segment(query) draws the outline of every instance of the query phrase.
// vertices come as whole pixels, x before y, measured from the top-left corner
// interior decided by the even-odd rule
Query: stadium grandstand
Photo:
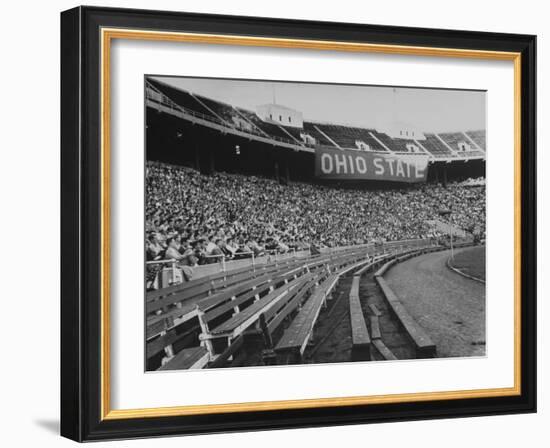
[[[428,180],[443,181],[483,176],[485,168],[485,130],[466,130],[441,134],[427,132],[415,139],[392,137],[378,130],[333,124],[303,121],[299,128],[260,118],[256,112],[210,99],[173,87],[160,80],[149,78],[146,82],[146,96],[149,142],[162,140],[163,151],[155,150],[155,160],[196,167],[205,172],[215,168],[216,163],[221,170],[238,172],[248,167],[242,165],[247,161],[260,173],[298,180],[310,180],[314,178],[312,158],[317,147],[385,153],[426,155],[429,160]],[[185,145],[192,146],[192,150],[178,151],[185,134]],[[166,113],[174,119],[166,120]],[[155,120],[154,110],[160,119]],[[189,127],[195,127],[190,133]],[[235,154],[237,145],[239,154]]]
[[[145,79],[146,122],[146,185],[145,208],[146,238],[147,370],[225,367],[291,363],[384,360],[419,357],[473,355],[470,345],[456,347],[437,331],[432,339],[395,295],[391,281],[383,276],[393,265],[411,263],[423,257],[447,257],[448,249],[468,252],[468,246],[485,242],[485,131],[465,129],[448,132],[389,132],[381,129],[307,120],[297,111],[278,105],[263,105],[255,111],[174,86],[154,77]],[[377,170],[387,158],[391,176],[360,179],[358,174],[370,156]],[[343,163],[350,178],[321,178],[318,169],[326,169],[319,154],[327,154],[327,164]],[[392,175],[399,172],[400,160],[404,160],[403,177],[414,181],[404,182]],[[337,349],[324,346],[330,338],[339,340]],[[373,292],[367,300],[363,295],[366,287]]]

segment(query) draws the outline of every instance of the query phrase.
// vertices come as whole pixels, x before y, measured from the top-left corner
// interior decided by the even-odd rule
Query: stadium
[[[461,129],[439,132],[401,124],[388,128],[366,127],[334,121],[306,120],[301,110],[271,101],[251,109],[187,90],[156,76],[145,78],[146,146],[145,250],[146,258],[146,370],[167,370],[455,357],[485,355],[485,180],[486,140],[485,129]]]

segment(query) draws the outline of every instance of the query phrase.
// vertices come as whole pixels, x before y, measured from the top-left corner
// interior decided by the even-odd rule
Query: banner
[[[358,180],[362,179],[413,183],[426,181],[428,166],[428,156],[423,154],[399,155],[394,154],[374,153],[363,151],[332,149],[328,148],[316,148],[315,159],[315,174],[317,178]]]

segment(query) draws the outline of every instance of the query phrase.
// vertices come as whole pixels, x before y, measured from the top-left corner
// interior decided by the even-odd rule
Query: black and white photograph
[[[473,90],[205,78],[149,75],[145,77],[145,247],[146,371],[295,365],[306,364],[393,361],[426,358],[482,357],[486,355],[486,287],[485,283],[487,114],[485,91]]]
[[[522,11],[500,11],[492,28],[483,24],[495,11],[481,6],[425,15],[426,9],[386,6],[389,16],[377,15],[377,8],[333,6],[334,15],[315,15],[329,4],[308,8],[296,2],[283,13],[258,15],[253,8],[239,9],[232,3],[213,14],[197,10],[151,10],[79,6],[61,12],[61,37],[55,43],[61,65],[60,127],[47,126],[60,141],[60,276],[61,316],[31,313],[46,324],[61,322],[59,384],[60,433],[71,440],[84,441],[212,434],[215,441],[243,446],[238,432],[272,431],[271,445],[336,444],[349,440],[430,444],[432,440],[462,447],[477,442],[520,446],[527,434],[540,434],[540,416],[508,416],[537,413],[539,361],[537,277],[542,249],[536,233],[545,210],[540,208],[541,165],[537,163],[537,36],[516,22]],[[36,130],[25,120],[26,131],[17,133],[14,149],[32,134],[40,140],[35,152],[9,150],[24,156],[7,174],[21,179],[32,196],[40,194],[44,184],[36,174],[56,174],[33,155],[44,155],[43,126]],[[33,268],[29,260],[15,264],[27,279],[16,283],[13,298],[28,284],[32,270],[47,272],[50,263]],[[18,360],[52,357],[45,340],[40,349]],[[17,200],[18,209],[34,214],[52,204],[44,199],[37,209]],[[468,431],[457,431],[456,422],[479,416]],[[502,418],[515,422],[503,431]]]

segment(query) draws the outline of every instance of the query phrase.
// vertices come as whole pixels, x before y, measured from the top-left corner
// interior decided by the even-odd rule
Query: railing
[[[147,83],[146,97],[149,101],[160,104],[174,111],[213,123],[228,129],[242,132],[246,134],[250,134],[267,139],[276,141],[296,146],[305,146],[304,144],[282,138],[269,134],[264,134],[254,129],[243,129],[229,123],[216,117],[191,110],[177,104],[153,86]]]
[[[311,250],[306,250],[298,251],[294,248],[290,248],[288,252],[281,252],[276,249],[265,250],[258,256],[254,251],[249,251],[239,252],[232,256],[228,256],[224,254],[214,255],[205,255],[202,257],[211,260],[215,260],[215,262],[201,265],[193,267],[193,279],[197,279],[214,273],[225,272],[250,265],[254,271],[256,267],[275,260],[275,264],[280,261],[291,258],[302,258],[311,255]],[[164,265],[160,269],[170,268],[171,272],[170,284],[176,283],[179,268],[177,259],[163,259],[163,260],[147,261],[146,266]],[[235,256],[240,258],[234,260]]]
[[[193,267],[193,279],[198,279],[206,276],[223,272],[227,272],[237,269],[249,266],[254,270],[259,266],[269,263],[273,261],[276,263],[292,258],[304,258],[312,256],[311,249],[297,250],[293,248],[283,253],[276,249],[265,250],[258,256],[252,251],[240,252],[235,255],[239,257],[243,255],[243,258],[235,259],[224,254],[216,255],[207,255],[203,257],[210,260],[215,260],[215,262],[201,265]],[[398,252],[410,247],[424,247],[432,244],[431,239],[413,239],[411,240],[406,240],[387,242],[380,245],[376,245],[372,243],[346,246],[320,248],[319,252],[324,255],[337,254],[340,252],[352,249],[372,249],[373,254],[384,251]],[[180,268],[176,259],[166,259],[146,262],[147,266],[163,265],[162,269],[170,268],[170,277],[168,281],[169,285],[163,285],[162,287],[168,286],[177,282]]]
[[[164,259],[166,260],[161,260],[147,261],[146,264],[147,267],[157,265],[170,265],[171,271],[171,284],[172,284],[176,283],[177,279],[176,280],[177,271],[178,267],[177,266],[178,261],[175,259]],[[161,267],[162,270],[165,267]]]

